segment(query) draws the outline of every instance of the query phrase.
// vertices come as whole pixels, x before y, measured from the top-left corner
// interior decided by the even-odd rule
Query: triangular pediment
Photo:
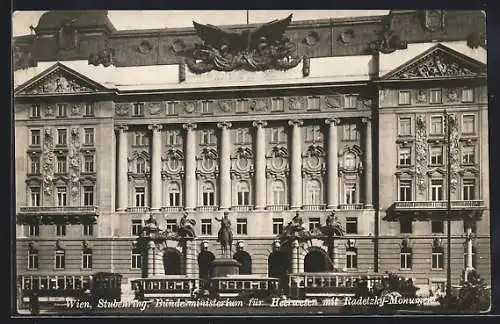
[[[486,65],[463,54],[447,47],[441,44],[438,44],[431,48],[385,75],[381,80],[388,80],[392,81],[399,80],[412,80],[447,79],[470,77],[477,77],[486,76]]]
[[[77,72],[60,63],[56,63],[56,64],[18,87],[15,91],[15,96],[22,96],[26,95],[30,96],[37,95],[59,95],[82,94],[86,94],[106,91],[110,90],[100,84]]]

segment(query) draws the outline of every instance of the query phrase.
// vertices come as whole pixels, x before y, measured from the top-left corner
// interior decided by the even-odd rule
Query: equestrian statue
[[[217,242],[220,242],[222,255],[224,257],[230,257],[232,253],[232,243],[233,237],[231,227],[231,223],[228,217],[228,212],[225,212],[223,218],[219,220],[216,216],[215,219],[220,222],[221,226],[221,227],[218,233],[218,237]],[[229,248],[229,254],[227,254],[228,250],[228,246]]]

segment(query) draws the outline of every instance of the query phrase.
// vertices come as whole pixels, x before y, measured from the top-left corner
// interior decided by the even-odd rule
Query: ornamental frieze
[[[288,99],[289,109],[292,110],[301,110],[306,109],[307,105],[307,101],[305,97],[289,97]]]
[[[298,65],[301,60],[296,54],[296,44],[292,43],[284,34],[292,19],[292,14],[286,18],[279,20],[275,20],[252,29],[247,29],[240,32],[229,31],[212,25],[205,25],[193,22],[196,33],[203,42],[189,49],[184,49],[177,54],[184,56],[187,67],[193,73],[200,74],[215,70],[227,72],[238,70],[254,71],[277,70],[287,70]]]
[[[162,102],[147,102],[146,104],[146,108],[151,115],[156,115],[161,114],[164,110],[164,103]]]
[[[25,94],[47,94],[52,93],[56,94],[71,93],[81,93],[92,92],[96,90],[85,85],[81,84],[82,82],[76,79],[66,75],[64,75],[60,72],[56,72],[49,75],[23,92]]]
[[[115,111],[118,116],[124,116],[128,115],[132,105],[131,103],[115,103]]]
[[[221,112],[226,113],[228,113],[232,111],[233,109],[232,110],[233,105],[233,101],[227,100],[223,100],[225,101],[219,101],[218,106]]]
[[[418,115],[416,118],[416,130],[415,153],[415,169],[417,181],[417,186],[421,193],[426,189],[426,177],[428,162],[428,155],[427,132],[426,119],[424,115]]]
[[[326,96],[324,100],[327,107],[331,109],[336,109],[341,108],[341,102],[342,97],[340,95],[337,95],[333,96]]]
[[[45,194],[50,195],[52,194],[54,177],[55,169],[56,157],[54,151],[54,141],[52,129],[46,128],[44,131],[43,143],[42,154],[42,168],[43,186],[43,190]]]
[[[69,154],[69,162],[70,182],[71,186],[70,190],[73,200],[76,200],[78,198],[80,190],[80,183],[81,161],[80,150],[81,146],[80,139],[80,128],[72,128],[71,131],[70,149]]]

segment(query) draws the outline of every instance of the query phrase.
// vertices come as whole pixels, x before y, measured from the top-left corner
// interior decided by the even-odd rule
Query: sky
[[[247,10],[191,11],[180,10],[174,11],[117,11],[109,10],[108,16],[117,30],[142,29],[170,28],[181,27],[192,27],[193,20],[203,24],[225,25],[240,24],[245,24],[247,21]],[[262,23],[283,18],[293,13],[293,20],[304,20],[349,17],[379,15],[387,14],[390,10],[248,10],[249,23]],[[13,37],[30,34],[30,25],[36,28],[40,16],[46,11],[17,11],[13,13]]]

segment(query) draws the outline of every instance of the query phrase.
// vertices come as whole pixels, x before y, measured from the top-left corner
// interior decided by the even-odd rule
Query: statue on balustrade
[[[305,229],[302,217],[301,218],[298,210],[293,218],[283,230],[283,232],[279,234],[279,238],[282,243],[286,245],[290,245],[293,241],[297,240],[300,243],[311,242],[312,236],[310,232]]]
[[[218,233],[218,237],[217,242],[220,242],[222,255],[225,257],[230,257],[232,253],[232,243],[233,237],[231,227],[231,223],[228,217],[228,212],[225,212],[223,218],[219,220],[216,216],[215,219],[221,223],[221,227]],[[229,246],[229,254],[227,254],[227,249]]]
[[[178,235],[183,238],[187,239],[191,239],[195,237],[195,231],[193,227],[196,223],[197,222],[193,219],[189,219],[187,214],[189,213],[185,212],[179,222]]]
[[[158,234],[160,230],[157,222],[153,215],[150,215],[149,219],[147,219],[141,233],[141,236],[154,236]]]

